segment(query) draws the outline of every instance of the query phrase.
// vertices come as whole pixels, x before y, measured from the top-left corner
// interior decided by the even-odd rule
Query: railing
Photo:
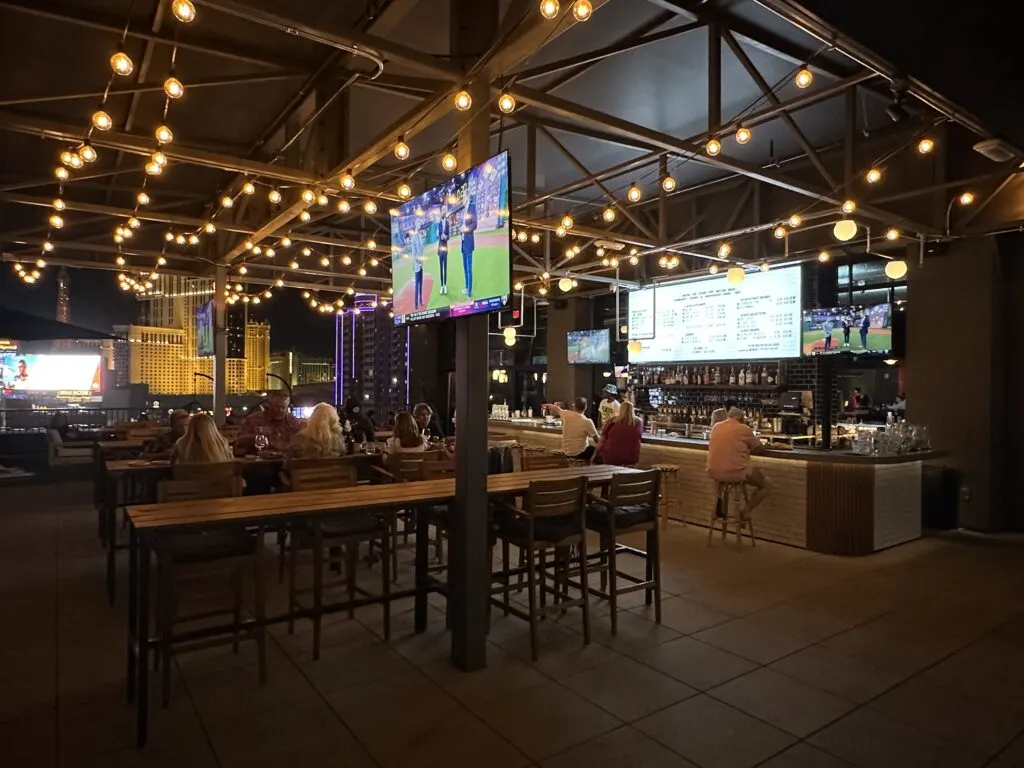
[[[0,408],[0,430],[11,431],[24,431],[48,428],[56,414],[63,413],[67,418],[70,427],[112,427],[117,424],[137,421],[144,410],[135,408],[60,408],[41,410]]]

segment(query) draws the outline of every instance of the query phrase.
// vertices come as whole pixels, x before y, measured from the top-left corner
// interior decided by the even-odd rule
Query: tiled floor
[[[782,768],[1024,766],[1024,560],[1020,547],[971,539],[928,539],[867,558],[837,559],[761,543],[753,550],[707,545],[701,530],[672,526],[664,540],[665,619],[659,627],[640,595],[629,596],[616,637],[609,634],[606,606],[594,605],[594,644],[582,646],[579,617],[572,613],[541,628],[541,661],[531,664],[526,624],[494,615],[487,670],[467,676],[450,666],[441,599],[434,600],[429,631],[413,635],[409,600],[395,605],[394,640],[383,643],[379,608],[327,619],[322,659],[312,662],[309,626],[301,622],[294,636],[275,626],[268,645],[269,681],[258,685],[253,648],[216,648],[181,656],[174,663],[171,706],[153,709],[150,745],[133,749],[133,712],[124,697],[124,595],[115,610],[106,605],[102,557],[84,484],[5,489],[0,527],[0,767],[65,768],[324,766],[548,768],[685,768]],[[271,577],[278,607],[282,592]]]

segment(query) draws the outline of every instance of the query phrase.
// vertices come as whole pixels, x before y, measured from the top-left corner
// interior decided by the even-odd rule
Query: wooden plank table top
[[[160,470],[169,468],[171,464],[170,459],[163,458],[148,459],[131,459],[109,460],[104,463],[106,471],[112,474],[123,473],[144,472],[148,470]],[[240,463],[244,466],[282,466],[286,460],[284,456],[267,457],[249,456],[235,457],[234,461]],[[364,453],[355,453],[338,458],[355,461],[379,459],[382,454]]]
[[[96,446],[101,450],[140,449],[155,438],[133,438],[121,440],[105,441],[97,441]]]
[[[455,496],[455,478],[444,478],[435,480],[381,485],[366,485],[336,489],[131,506],[127,508],[128,517],[137,529],[151,532],[193,525],[206,525],[219,522],[257,522],[267,519],[357,509],[405,507],[447,501]],[[585,476],[591,486],[608,485],[615,473],[637,471],[617,466],[594,465],[590,466],[488,475],[488,495],[512,495],[525,493],[532,481],[559,480]]]

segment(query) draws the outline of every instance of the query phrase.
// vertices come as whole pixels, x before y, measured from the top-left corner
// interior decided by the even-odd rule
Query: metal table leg
[[[149,672],[148,655],[150,639],[149,603],[150,587],[150,566],[151,554],[150,543],[146,536],[140,536],[138,550],[138,590],[137,639],[138,654],[136,663],[137,683],[137,743],[140,748],[146,744],[148,736],[148,718],[149,712],[148,679]]]
[[[428,594],[426,588],[428,584],[429,534],[429,516],[425,509],[419,509],[416,514],[415,571],[415,584],[417,591],[415,598],[414,628],[417,633],[423,632],[427,629]],[[396,518],[392,518],[393,523]],[[392,553],[392,557],[396,556]]]
[[[139,593],[137,580],[138,576],[138,537],[135,528],[131,526],[129,532],[129,586],[128,609],[127,640],[127,697],[129,702],[134,700],[136,693],[136,652],[135,643],[138,639],[138,597]]]

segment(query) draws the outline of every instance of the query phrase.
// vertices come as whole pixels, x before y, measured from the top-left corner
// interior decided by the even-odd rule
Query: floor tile
[[[919,679],[912,679],[870,703],[872,709],[890,717],[910,724],[967,748],[973,749],[990,756],[1010,743],[1017,734],[1024,730],[1024,717],[1002,707],[994,706],[952,690],[932,685]]]
[[[903,678],[899,674],[876,667],[868,663],[822,646],[813,646],[779,660],[770,665],[771,669],[810,684],[818,688],[859,703],[866,701],[897,684]]]
[[[620,721],[554,681],[507,697],[487,702],[475,708],[475,713],[492,728],[534,760],[540,760],[587,741],[620,725]]]
[[[466,705],[471,706],[508,695],[547,682],[551,679],[527,663],[490,643],[487,652],[487,665],[485,669],[471,673],[467,673],[455,667],[449,659],[431,662],[421,666],[423,672],[454,698]]]
[[[680,637],[679,633],[663,624],[659,625],[653,621],[628,611],[619,611],[617,632],[612,634],[609,620],[605,618],[592,624],[593,639],[621,653],[635,655],[657,645]]]
[[[674,597],[663,601],[662,608],[662,624],[667,627],[683,634],[691,634],[733,620],[733,616],[700,603],[681,597]],[[632,609],[634,613],[649,619],[653,620],[654,612],[653,606],[644,606]]]
[[[793,737],[706,695],[698,695],[635,723],[637,729],[704,768],[748,768],[779,752],[795,741]]]
[[[837,758],[805,743],[800,743],[791,747],[777,756],[762,764],[760,768],[851,768],[851,764]]]
[[[985,763],[985,756],[967,750],[913,727],[882,716],[869,710],[862,709],[854,712],[809,739],[811,744],[863,768],[905,768],[909,766],[927,766],[937,768],[974,768]]]
[[[846,630],[852,625],[850,620],[832,616],[821,612],[798,608],[789,602],[747,615],[745,620],[790,636],[815,643]]]
[[[760,664],[767,664],[810,645],[809,641],[780,633],[760,626],[744,619],[738,619],[694,634],[695,638]]]
[[[708,694],[766,722],[799,737],[804,737],[844,715],[854,707],[854,703],[768,669],[762,668],[709,690]]]
[[[522,622],[525,632],[493,640],[504,650],[524,661],[550,677],[559,678],[608,662],[620,656],[618,652],[601,643],[593,641],[588,645],[584,645],[582,635],[558,623],[546,623],[538,629],[538,659],[533,662],[527,625]]]
[[[547,760],[542,763],[543,768],[578,768],[583,765],[589,768],[697,768],[692,763],[631,727],[626,726],[602,735]]]
[[[630,658],[624,657],[565,678],[562,683],[588,700],[625,722],[630,722],[696,694],[695,690]]]
[[[658,646],[637,656],[637,660],[698,690],[702,690],[715,686],[753,670],[757,665],[752,662],[703,642],[685,637]]]

